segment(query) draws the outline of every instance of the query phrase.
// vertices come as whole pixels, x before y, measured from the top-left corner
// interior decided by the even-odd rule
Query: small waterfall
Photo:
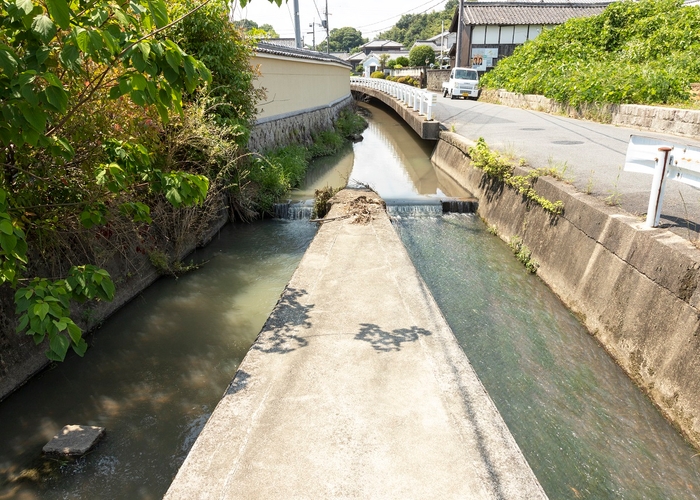
[[[278,203],[273,206],[273,215],[276,219],[299,220],[312,219],[314,200],[296,201],[291,201],[291,200],[286,203]]]
[[[442,200],[442,211],[445,213],[476,213],[478,208],[478,200],[475,198],[454,198],[452,199],[446,199]]]
[[[478,200],[474,198],[423,198],[421,199],[404,199],[386,200],[387,208],[388,213],[392,216],[404,217],[439,216],[445,213],[476,213],[478,206]]]
[[[442,215],[443,209],[440,200],[436,199],[398,199],[394,200],[386,200],[387,210],[390,216],[397,217],[413,217],[430,216],[434,217]]]

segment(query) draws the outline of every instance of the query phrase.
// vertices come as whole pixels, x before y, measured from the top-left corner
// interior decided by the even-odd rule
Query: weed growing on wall
[[[521,238],[515,236],[510,238],[509,246],[517,258],[526,268],[530,273],[536,273],[540,265],[532,259],[531,252],[527,246],[522,242]]]
[[[556,169],[534,169],[524,176],[513,175],[514,166],[497,152],[490,149],[483,138],[478,139],[476,146],[469,148],[468,153],[473,165],[483,171],[490,177],[498,180],[516,190],[527,199],[538,204],[546,211],[554,215],[560,215],[564,209],[563,201],[553,202],[538,194],[533,187],[534,182],[541,176],[561,176]]]

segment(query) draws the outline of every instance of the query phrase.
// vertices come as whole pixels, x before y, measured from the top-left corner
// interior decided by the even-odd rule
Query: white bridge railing
[[[410,108],[417,112],[422,116],[426,116],[429,121],[433,119],[433,108],[437,101],[437,95],[429,91],[416,88],[412,86],[377,78],[355,77],[350,77],[351,84],[369,88],[383,92],[400,101]]]

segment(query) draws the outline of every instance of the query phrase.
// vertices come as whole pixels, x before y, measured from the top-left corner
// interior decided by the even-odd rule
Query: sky
[[[378,34],[391,28],[403,14],[416,14],[442,10],[447,0],[298,0],[299,4],[301,31],[305,44],[312,45],[311,22],[319,23],[323,17],[327,1],[328,5],[330,29],[351,26],[361,31],[363,36],[371,41]],[[293,8],[294,0],[283,0],[281,8],[267,0],[252,0],[244,9],[236,4],[234,12],[234,19],[248,19],[259,24],[271,24],[281,38],[294,38]],[[316,44],[325,39],[325,28],[316,26]]]

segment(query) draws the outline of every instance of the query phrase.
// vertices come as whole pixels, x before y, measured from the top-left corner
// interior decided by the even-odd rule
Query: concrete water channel
[[[161,498],[282,291],[315,232],[315,225],[302,221],[267,221],[247,226],[228,226],[211,246],[194,256],[208,264],[179,280],[163,279],[107,322],[92,338],[92,347],[85,359],[73,359],[40,375],[0,405],[0,498]],[[393,221],[415,265],[549,498],[700,498],[700,459],[550,291],[515,260],[504,243],[489,234],[475,215],[417,217],[402,215]],[[365,141],[339,157],[336,164],[318,165],[308,179],[357,180],[401,199],[440,193],[461,196],[429,168],[430,145],[416,141],[407,128],[376,108]],[[67,422],[106,426],[108,435],[93,453],[73,463],[56,463],[39,458],[40,447]]]

